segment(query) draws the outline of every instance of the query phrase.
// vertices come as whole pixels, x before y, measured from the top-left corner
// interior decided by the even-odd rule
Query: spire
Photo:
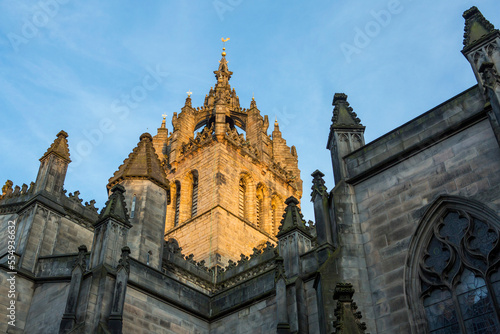
[[[45,154],[40,159],[40,161],[44,159],[52,153],[58,156],[67,162],[71,162],[70,157],[68,144],[67,139],[68,135],[65,131],[61,130],[57,135],[57,137],[53,143],[51,145]]]
[[[101,212],[98,219],[96,225],[108,218],[112,218],[121,222],[127,225],[131,226],[128,217],[127,208],[126,208],[124,195],[125,189],[122,185],[118,184],[111,189],[112,193]]]
[[[477,7],[473,6],[468,10],[464,12],[463,16],[465,20],[464,37],[463,45],[464,43],[464,50],[474,44],[485,36],[491,33],[496,31],[494,26],[487,20],[484,17]]]
[[[332,104],[334,107],[332,121],[332,127],[337,128],[360,128],[364,129],[364,126],[360,122],[360,120],[352,109],[347,101],[347,95],[343,93],[336,93],[333,100]]]
[[[221,85],[223,84],[227,84],[230,79],[233,72],[229,71],[228,67],[228,63],[225,57],[226,53],[224,52],[223,51],[221,60],[219,62],[219,66],[217,71],[214,71],[215,76],[217,80],[216,88]]]
[[[229,110],[240,110],[239,98],[236,93],[235,89],[230,87],[229,81],[233,73],[228,68],[228,63],[225,57],[226,55],[225,48],[224,46],[221,59],[217,70],[213,72],[217,80],[215,86],[211,88],[209,92],[205,97],[203,108],[212,110],[217,105],[229,107]],[[223,39],[221,40],[226,43],[230,38]]]
[[[145,133],[140,136],[140,141],[137,146],[129,156],[109,180],[108,189],[123,180],[128,179],[148,179],[159,186],[165,189],[168,189],[168,182],[164,171],[153,146],[152,137],[149,133]]]
[[[225,59],[226,54],[225,49],[225,44],[230,38],[221,39],[224,44],[221,61],[220,59],[219,64],[218,71],[214,71],[215,76],[217,80],[215,87],[214,93],[215,97],[215,102],[221,104],[229,104],[231,100],[231,88],[229,84],[229,81],[233,72],[229,71],[226,58]]]
[[[295,229],[301,230],[303,232],[307,235],[311,235],[306,228],[304,220],[302,219],[302,215],[300,209],[297,205],[299,202],[295,197],[291,196],[284,202],[287,206],[285,209],[284,219],[281,222],[281,226],[279,227],[279,231],[277,235],[278,238],[286,233]]]

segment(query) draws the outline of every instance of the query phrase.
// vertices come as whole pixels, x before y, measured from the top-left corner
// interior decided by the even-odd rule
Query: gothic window
[[[191,213],[191,217],[195,217],[197,213],[198,201],[198,174],[195,172],[193,172],[192,175],[192,200]]]
[[[276,229],[276,222],[277,218],[276,216],[277,212],[276,205],[273,200],[273,202],[271,205],[271,213],[272,221],[271,232],[270,230],[271,235],[273,235],[277,234]]]
[[[175,204],[175,211],[174,222],[174,226],[177,226],[179,223],[180,207],[181,193],[180,195],[181,190],[181,186],[179,181],[176,181],[176,185]]]
[[[238,212],[240,217],[245,218],[245,214],[246,198],[245,199],[246,193],[246,185],[243,179],[240,179],[239,185],[238,200]]]
[[[262,225],[262,198],[259,196],[257,196],[256,203],[256,221],[257,227],[261,227]]]
[[[424,245],[418,267],[420,291],[419,297],[423,306],[428,332],[433,334],[452,333],[500,333],[500,278],[499,265],[500,259],[499,226],[478,215],[457,209],[446,209],[432,226],[430,237]]]
[[[255,204],[256,220],[256,226],[260,228],[264,228],[266,224],[264,220],[265,214],[264,209],[265,211],[264,204],[264,196],[265,198],[264,185],[261,183],[259,183],[256,189],[256,200]]]

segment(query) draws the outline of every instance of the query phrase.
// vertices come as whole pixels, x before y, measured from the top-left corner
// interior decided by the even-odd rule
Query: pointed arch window
[[[265,213],[264,211],[267,210],[264,206],[265,192],[264,184],[260,183],[257,185],[256,192],[255,212],[256,214],[256,226],[260,228],[266,228]]]
[[[195,217],[197,213],[198,203],[198,174],[195,172],[193,172],[192,175],[192,202],[191,213],[191,217]]]
[[[427,328],[419,328],[419,332],[425,330],[429,333],[437,334],[446,333],[500,333],[500,273],[499,269],[500,257],[500,226],[497,219],[492,220],[482,215],[480,211],[471,210],[455,207],[442,209],[439,217],[427,230],[427,237],[422,238],[423,243],[415,261],[415,269],[418,279],[412,282],[417,285],[417,298],[420,302],[420,315]],[[416,323],[420,322],[417,314]],[[412,251],[410,246],[410,255]]]
[[[176,181],[176,185],[175,210],[174,222],[174,226],[177,226],[179,223],[180,207],[181,193],[180,195],[181,190],[181,186],[179,181]]]
[[[239,183],[238,202],[238,212],[240,217],[245,218],[246,210],[246,185],[243,179],[240,179]]]
[[[257,227],[261,227],[262,225],[262,215],[263,217],[262,208],[262,197],[258,195],[256,201],[256,223]]]

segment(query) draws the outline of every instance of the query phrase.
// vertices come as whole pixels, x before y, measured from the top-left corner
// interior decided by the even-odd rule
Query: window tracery
[[[499,317],[500,277],[498,266],[500,258],[499,249],[499,229],[497,225],[464,211],[450,209],[445,211],[441,218],[432,227],[432,236],[425,247],[419,264],[420,298],[423,304],[429,333],[435,334],[450,333],[500,333]]]

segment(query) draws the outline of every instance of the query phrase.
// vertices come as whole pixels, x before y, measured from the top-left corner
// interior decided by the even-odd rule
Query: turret
[[[332,105],[334,106],[331,128],[327,145],[327,149],[331,150],[331,155],[334,174],[335,184],[347,177],[343,157],[364,145],[364,133],[365,127],[361,124],[359,119],[347,101],[347,95],[342,93],[335,93]]]
[[[91,253],[90,270],[100,265],[107,265],[111,267],[116,267],[123,247],[127,246],[127,238],[128,232],[132,226],[129,221],[124,197],[125,189],[122,185],[118,184],[111,189],[111,194],[104,208],[103,208],[95,225],[94,236]]]
[[[465,20],[464,45],[462,52],[470,63],[485,99],[491,108],[488,112],[489,119],[497,140],[500,145],[500,77],[499,73],[500,63],[500,31],[493,26],[481,13],[476,7],[472,7],[463,13]]]
[[[40,159],[40,165],[35,184],[35,192],[45,191],[58,197],[62,192],[68,165],[71,161],[69,151],[67,139],[68,135],[65,131],[60,131],[57,135],[57,137],[44,155]]]
[[[279,252],[284,261],[284,266],[287,277],[293,277],[298,275],[301,273],[300,262],[300,256],[309,251],[312,247],[312,237],[305,225],[302,215],[298,206],[299,202],[295,197],[291,196],[284,202],[287,206],[285,209],[284,218],[281,223],[277,237],[279,241]]]
[[[124,197],[129,212],[129,220],[132,225],[128,237],[128,244],[131,250],[132,257],[157,269],[161,268],[161,262],[167,200],[168,196],[169,183],[153,146],[152,138],[149,133],[145,133],[140,136],[138,145],[110,179],[108,185],[108,189],[112,189],[117,184],[121,184],[126,191]]]

